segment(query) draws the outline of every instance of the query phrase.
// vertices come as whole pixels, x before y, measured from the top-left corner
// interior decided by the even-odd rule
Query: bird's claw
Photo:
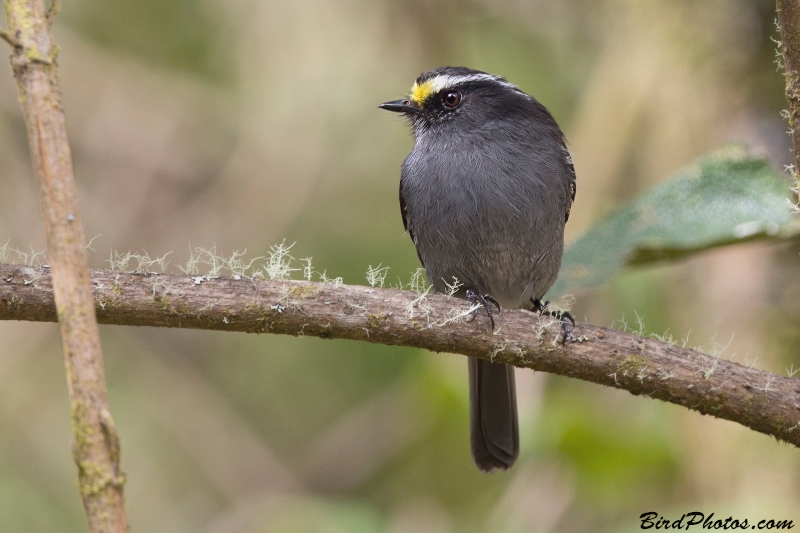
[[[489,294],[482,295],[484,300],[493,304],[496,306],[498,312],[502,311],[501,310],[501,306],[493,296]]]
[[[541,300],[532,298],[531,301],[533,305],[533,311],[538,313],[542,316],[551,316],[561,322],[564,342],[570,338],[571,332],[569,324],[574,328],[576,324],[574,319],[569,311],[547,311],[550,301],[541,302]]]
[[[494,304],[497,308],[498,313],[502,310],[496,299],[489,294],[483,295],[472,289],[468,289],[466,292],[466,297],[469,302],[474,305],[480,305],[486,312],[490,320],[492,331],[495,329],[495,324],[492,310],[488,303]],[[477,316],[479,309],[477,308],[472,312],[472,316],[469,321],[470,322],[474,321]]]

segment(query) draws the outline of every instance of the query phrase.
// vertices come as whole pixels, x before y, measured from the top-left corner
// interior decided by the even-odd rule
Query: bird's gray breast
[[[500,144],[478,135],[456,137],[418,138],[414,149],[403,164],[400,193],[405,207],[405,218],[430,282],[437,291],[444,291],[454,277],[467,288],[493,295],[505,308],[530,307],[530,298],[541,298],[554,282],[559,270],[563,248],[563,233],[570,192],[562,146],[536,146],[518,141]]]

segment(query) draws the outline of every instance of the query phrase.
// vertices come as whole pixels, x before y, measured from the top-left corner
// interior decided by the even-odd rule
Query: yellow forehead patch
[[[474,76],[461,76],[439,75],[425,81],[421,84],[415,83],[410,92],[409,99],[418,106],[422,106],[427,99],[443,90],[467,81],[471,81],[478,78]]]
[[[478,81],[492,81],[516,90],[516,87],[501,78],[485,73],[473,73],[475,74],[455,75],[441,74],[423,82],[422,84],[416,83],[412,86],[408,99],[418,106],[422,106],[427,99],[445,89],[453,87],[463,83]]]
[[[409,97],[410,100],[417,105],[420,106],[436,91],[434,82],[436,78],[435,79],[426,81],[421,84],[414,83],[411,89]]]

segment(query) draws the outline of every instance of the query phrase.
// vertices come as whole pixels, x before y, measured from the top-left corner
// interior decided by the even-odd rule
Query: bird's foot
[[[531,302],[533,306],[531,311],[538,313],[541,315],[545,314],[545,312],[551,301],[547,300],[543,304],[540,299],[536,298],[537,299],[531,298]]]
[[[466,299],[473,305],[481,305],[486,312],[490,320],[492,331],[495,329],[495,324],[492,310],[488,303],[494,304],[497,308],[498,313],[502,310],[496,299],[489,294],[482,295],[473,289],[466,289]],[[473,312],[470,322],[474,321],[477,316],[479,309],[476,308]]]
[[[575,327],[575,322],[569,311],[563,311],[559,310],[555,311],[548,311],[547,309],[551,301],[546,301],[543,303],[537,298],[530,298],[533,305],[532,311],[537,312],[542,316],[550,316],[560,321],[563,335],[562,342],[566,342],[572,336],[572,332],[570,326]]]

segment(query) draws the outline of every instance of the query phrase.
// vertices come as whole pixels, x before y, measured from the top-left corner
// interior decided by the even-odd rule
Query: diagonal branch
[[[677,404],[704,414],[730,420],[800,447],[800,379],[788,378],[744,366],[677,345],[579,322],[574,331],[577,339],[562,345],[557,342],[561,324],[525,311],[505,311],[496,317],[498,329],[493,335],[483,315],[471,323],[463,321],[466,302],[439,295],[423,296],[409,291],[295,281],[257,281],[249,279],[216,278],[100,271],[90,272],[99,322],[106,324],[186,328],[348,339],[456,353],[576,378]],[[0,320],[54,321],[55,317],[50,276],[48,269],[13,265],[0,265]]]
[[[52,265],[53,310],[58,312],[68,385],[74,438],[73,455],[78,468],[78,484],[91,533],[110,532],[121,533],[128,530],[123,495],[124,476],[119,467],[120,444],[115,425],[109,411],[102,353],[89,276],[84,237],[60,91],[56,60],[58,50],[50,33],[50,25],[60,5],[59,0],[54,0],[47,12],[43,0],[4,0],[9,31],[0,32],[0,36],[13,46],[11,61],[26,124],[34,174],[36,180],[49,258]]]
[[[788,112],[788,118],[792,140],[795,161],[792,173],[800,187],[800,131],[797,130],[800,126],[800,0],[776,0],[777,12],[781,38],[781,50],[783,57],[785,76],[785,92],[789,107]]]

